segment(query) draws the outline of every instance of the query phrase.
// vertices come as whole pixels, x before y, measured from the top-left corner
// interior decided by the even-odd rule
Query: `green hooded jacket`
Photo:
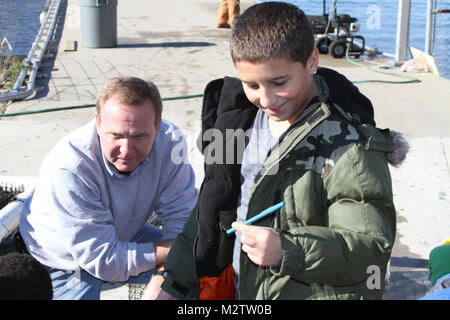
[[[278,212],[256,222],[252,225],[272,227],[279,231],[282,249],[282,260],[280,265],[275,267],[265,267],[254,264],[243,252],[240,258],[239,299],[381,299],[384,291],[386,269],[394,242],[396,229],[396,215],[393,202],[392,187],[387,157],[394,152],[393,136],[389,130],[381,130],[368,123],[361,123],[359,117],[330,99],[327,74],[323,76],[319,73],[315,79],[322,92],[317,102],[311,104],[281,138],[279,143],[273,147],[255,181],[249,201],[247,219],[251,218],[266,208],[281,201],[287,202]],[[236,218],[237,202],[209,197],[210,201],[203,200],[202,196],[212,189],[216,194],[218,187],[226,197],[241,186],[236,181],[226,184],[213,185],[211,181],[221,180],[219,166],[209,173],[205,164],[205,179],[201,187],[199,202],[172,247],[165,265],[168,275],[161,288],[180,299],[196,299],[199,292],[198,278],[204,275],[216,276],[231,262],[235,235],[227,236],[225,232]],[[209,205],[216,200],[224,205],[215,211],[202,212],[202,200]],[[225,118],[225,128],[235,128],[231,118]],[[254,118],[254,112],[240,112],[242,117]],[[222,164],[220,169],[228,170],[239,165],[229,166]],[[238,103],[237,109],[244,109],[250,106]],[[235,90],[241,90],[234,78]],[[353,89],[354,95],[361,95],[358,90]],[[225,78],[224,88],[230,79]],[[210,233],[201,230],[208,227]],[[217,121],[210,126],[218,126]],[[216,111],[217,120],[220,112]]]

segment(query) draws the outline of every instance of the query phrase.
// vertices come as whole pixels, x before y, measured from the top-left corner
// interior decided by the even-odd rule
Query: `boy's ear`
[[[308,60],[307,64],[308,72],[311,76],[315,74],[317,71],[319,64],[319,52],[317,48],[315,48],[311,54]]]

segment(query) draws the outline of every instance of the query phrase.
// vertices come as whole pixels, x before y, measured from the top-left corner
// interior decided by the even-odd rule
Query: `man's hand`
[[[162,289],[161,290],[161,286],[165,279],[162,275],[157,275],[152,277],[149,283],[146,287],[141,297],[141,300],[163,300],[176,299],[173,297]],[[164,265],[166,261],[167,256],[174,241],[174,239],[169,239],[167,240],[156,241],[153,243],[155,252],[155,262],[157,266],[155,268],[155,272],[157,271],[164,270]]]
[[[177,300],[177,299],[162,289],[161,286],[165,279],[162,275],[158,275],[152,277],[149,283],[146,287],[141,297],[141,300]]]
[[[165,240],[157,241],[153,242],[155,253],[155,264],[156,266],[160,266],[164,265],[168,254],[172,245],[174,241],[174,239],[167,239],[169,240]],[[157,268],[154,269],[157,270]]]
[[[242,233],[241,236],[242,250],[246,252],[251,261],[262,266],[273,266],[278,265],[282,257],[282,253],[281,242],[279,234],[274,228],[251,226],[238,222],[234,222],[231,226],[237,231]]]

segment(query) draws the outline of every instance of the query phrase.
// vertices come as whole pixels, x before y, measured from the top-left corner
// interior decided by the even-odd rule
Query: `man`
[[[39,179],[31,199],[25,204],[20,223],[20,231],[29,252],[40,262],[48,267],[52,279],[55,299],[99,299],[102,285],[107,281],[147,283],[154,272],[162,269],[172,241],[181,230],[189,213],[195,205],[197,197],[193,171],[185,155],[176,154],[176,161],[171,161],[175,147],[185,143],[184,137],[174,125],[161,119],[162,105],[160,94],[155,85],[133,77],[119,77],[107,81],[100,90],[97,97],[97,111],[95,119],[65,137],[52,149],[43,162]],[[161,230],[146,223],[154,211],[162,225]]]

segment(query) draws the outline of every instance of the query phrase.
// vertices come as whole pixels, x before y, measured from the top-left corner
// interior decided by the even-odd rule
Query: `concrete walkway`
[[[118,47],[106,49],[88,49],[81,46],[80,22],[78,0],[68,0],[61,9],[61,19],[54,42],[49,50],[54,55],[42,63],[37,93],[24,101],[16,101],[8,108],[7,113],[95,103],[96,92],[106,79],[120,75],[131,75],[155,82],[164,98],[204,93],[203,89],[210,80],[225,76],[238,76],[229,55],[228,38],[231,30],[214,28],[218,3],[205,0],[182,0],[160,1],[133,0],[119,1],[118,12]],[[377,126],[403,132],[411,145],[411,151],[401,168],[391,168],[398,219],[397,237],[391,262],[391,277],[385,299],[415,299],[423,295],[429,286],[427,267],[428,253],[450,234],[450,81],[430,74],[410,74],[423,82],[410,84],[365,83],[357,84],[361,91],[369,97],[374,104]],[[0,142],[0,176],[37,176],[41,162],[48,151],[63,136],[93,118],[94,108],[0,118],[0,131],[3,136]],[[186,135],[192,162],[200,185],[203,175],[202,157],[194,145],[200,129],[201,98],[165,101],[163,116],[177,125]],[[393,77],[379,74],[351,64],[344,59],[338,60],[321,55],[321,65],[333,68],[355,81],[370,79],[400,80]],[[110,291],[103,298],[127,298],[123,286]],[[75,51],[64,51],[65,47],[74,41],[78,43]],[[241,0],[242,11],[255,2]],[[364,64],[376,67],[372,62]]]

